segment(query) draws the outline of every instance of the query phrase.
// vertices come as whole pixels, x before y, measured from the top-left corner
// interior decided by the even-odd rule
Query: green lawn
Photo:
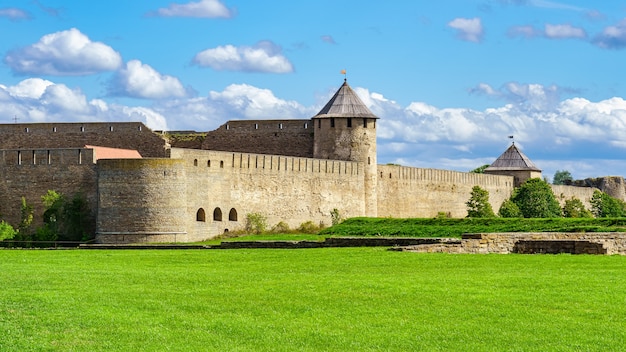
[[[7,351],[116,351],[419,351],[539,351],[554,350],[617,351],[626,349],[626,257],[614,256],[530,255],[461,255],[390,252],[380,248],[336,248],[295,250],[0,250],[0,351]]]

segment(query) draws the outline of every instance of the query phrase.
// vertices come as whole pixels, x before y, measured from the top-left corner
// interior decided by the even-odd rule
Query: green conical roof
[[[350,118],[354,117],[365,118],[373,118],[377,119],[378,117],[371,112],[347,83],[345,80],[342,85],[326,105],[312,118]]]

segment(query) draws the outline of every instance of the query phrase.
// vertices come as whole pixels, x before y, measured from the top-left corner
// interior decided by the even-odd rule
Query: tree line
[[[591,209],[586,208],[580,199],[574,197],[566,200],[562,208],[555,197],[549,184],[544,180],[537,178],[531,178],[515,189],[509,199],[505,200],[498,210],[497,215],[504,218],[555,218],[559,217],[578,218],[622,217],[626,216],[626,203],[599,190],[595,190],[590,201]],[[466,203],[469,217],[477,218],[492,217],[497,216],[489,202],[489,192],[479,186],[474,186],[469,199]]]

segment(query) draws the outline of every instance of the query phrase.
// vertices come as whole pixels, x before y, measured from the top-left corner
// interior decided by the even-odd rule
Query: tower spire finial
[[[344,82],[347,82],[347,73],[346,69],[343,69],[339,72],[344,75]]]

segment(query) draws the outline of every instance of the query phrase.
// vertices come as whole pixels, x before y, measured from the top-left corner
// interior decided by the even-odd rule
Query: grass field
[[[380,248],[338,248],[297,250],[0,250],[0,351],[116,351],[439,351],[617,351],[626,349],[626,257],[614,256],[530,255],[461,255],[390,252]]]

